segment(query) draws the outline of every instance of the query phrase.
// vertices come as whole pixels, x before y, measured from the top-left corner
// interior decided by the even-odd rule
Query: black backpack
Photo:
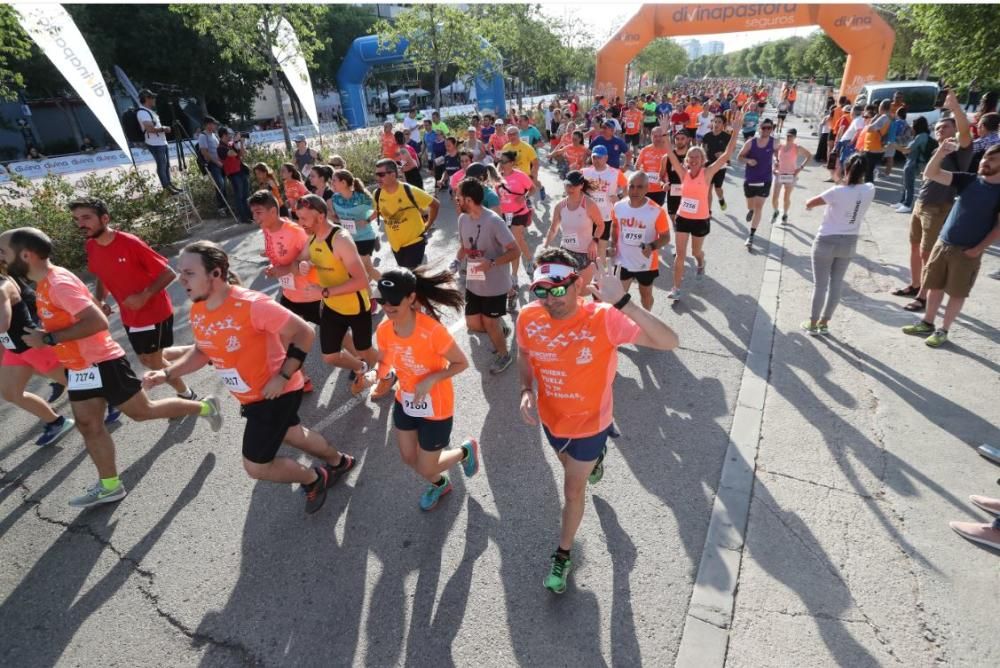
[[[124,112],[121,118],[122,124],[127,140],[131,143],[143,143],[145,140],[145,133],[137,117],[138,108],[133,107]]]
[[[400,184],[403,188],[405,193],[410,201],[423,218],[423,214],[420,210],[409,184],[404,182]],[[381,220],[381,216],[379,208],[379,203],[381,192],[381,188],[376,188],[373,194],[373,199],[376,216],[376,220]]]

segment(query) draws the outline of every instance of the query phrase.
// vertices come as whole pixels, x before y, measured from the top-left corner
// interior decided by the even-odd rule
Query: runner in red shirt
[[[87,451],[98,471],[99,481],[82,495],[69,501],[71,506],[84,508],[122,500],[127,492],[119,479],[115,459],[115,447],[104,421],[106,405],[116,405],[128,416],[137,421],[198,415],[208,418],[213,432],[222,428],[222,418],[217,400],[212,396],[200,401],[173,398],[151,401],[134,374],[122,348],[111,338],[106,317],[83,282],[71,272],[50,262],[53,246],[51,238],[35,228],[19,228],[10,236],[9,245],[16,258],[10,266],[11,273],[34,280],[37,285],[37,308],[41,329],[28,328],[22,338],[29,347],[39,349],[51,347],[68,374],[68,396],[77,427],[83,437]]]
[[[520,410],[524,421],[533,426],[540,421],[549,444],[555,449],[564,470],[565,505],[559,542],[544,586],[555,593],[563,593],[571,567],[570,551],[584,512],[586,484],[601,481],[608,437],[614,432],[612,387],[617,368],[617,346],[633,344],[666,351],[678,347],[678,337],[664,322],[632,302],[611,267],[599,271],[597,283],[590,287],[603,304],[583,300],[576,261],[566,250],[547,248],[537,255],[531,289],[537,299],[523,308],[517,322],[518,359],[521,384]]]
[[[78,199],[70,203],[69,207],[75,223],[86,238],[87,268],[98,280],[95,290],[97,301],[106,315],[110,316],[112,309],[106,300],[109,292],[118,304],[121,319],[131,345],[145,369],[164,369],[163,349],[173,346],[173,310],[166,288],[175,280],[176,275],[166,258],[155,252],[143,241],[134,235],[110,228],[110,212],[105,203],[98,199]],[[195,400],[197,395],[181,379],[174,379],[170,384],[180,398]]]
[[[164,370],[149,372],[144,377],[144,386],[151,387],[198,370],[210,362],[224,385],[241,404],[241,414],[247,421],[242,440],[243,466],[250,478],[283,483],[300,483],[306,491],[306,513],[316,513],[324,503],[328,487],[353,468],[355,460],[329,445],[322,435],[303,426],[298,415],[304,381],[301,370],[315,335],[310,324],[262,293],[229,284],[229,257],[217,244],[207,241],[197,241],[185,247],[178,262],[181,282],[192,301],[190,320],[195,345]],[[326,462],[322,466],[308,467],[289,457],[276,457],[283,442]]]

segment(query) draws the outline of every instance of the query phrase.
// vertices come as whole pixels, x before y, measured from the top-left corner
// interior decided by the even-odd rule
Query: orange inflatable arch
[[[624,95],[626,67],[650,41],[658,37],[688,36],[817,25],[846,52],[847,56],[840,94],[852,100],[867,81],[885,79],[895,39],[894,30],[868,5],[836,4],[646,4],[597,52],[595,95],[615,96]]]

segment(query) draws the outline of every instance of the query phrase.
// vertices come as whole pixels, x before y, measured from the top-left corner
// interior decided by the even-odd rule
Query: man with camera
[[[227,206],[225,198],[225,177],[222,160],[219,156],[219,139],[216,134],[218,122],[214,117],[205,115],[202,124],[202,130],[198,137],[198,148],[202,162],[215,185],[218,214],[224,218],[227,214]]]
[[[171,132],[171,128],[162,126],[157,114],[153,109],[155,105],[155,96],[149,89],[143,89],[139,94],[140,107],[136,113],[136,117],[143,131],[145,145],[152,155],[156,164],[157,174],[162,187],[172,194],[181,193],[180,189],[172,185],[170,176],[169,163],[168,143],[165,135]]]

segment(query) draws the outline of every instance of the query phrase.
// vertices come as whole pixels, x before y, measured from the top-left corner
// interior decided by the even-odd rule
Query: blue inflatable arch
[[[405,53],[409,42],[402,39],[395,49],[380,50],[377,36],[372,35],[357,38],[350,47],[338,72],[337,79],[342,109],[349,128],[367,127],[367,107],[364,92],[364,82],[371,68],[375,66],[393,64],[405,61]],[[495,74],[478,74],[474,79],[478,108],[483,111],[491,110],[501,115],[506,115],[504,82],[497,66]],[[483,40],[484,45],[488,46],[487,42]]]

